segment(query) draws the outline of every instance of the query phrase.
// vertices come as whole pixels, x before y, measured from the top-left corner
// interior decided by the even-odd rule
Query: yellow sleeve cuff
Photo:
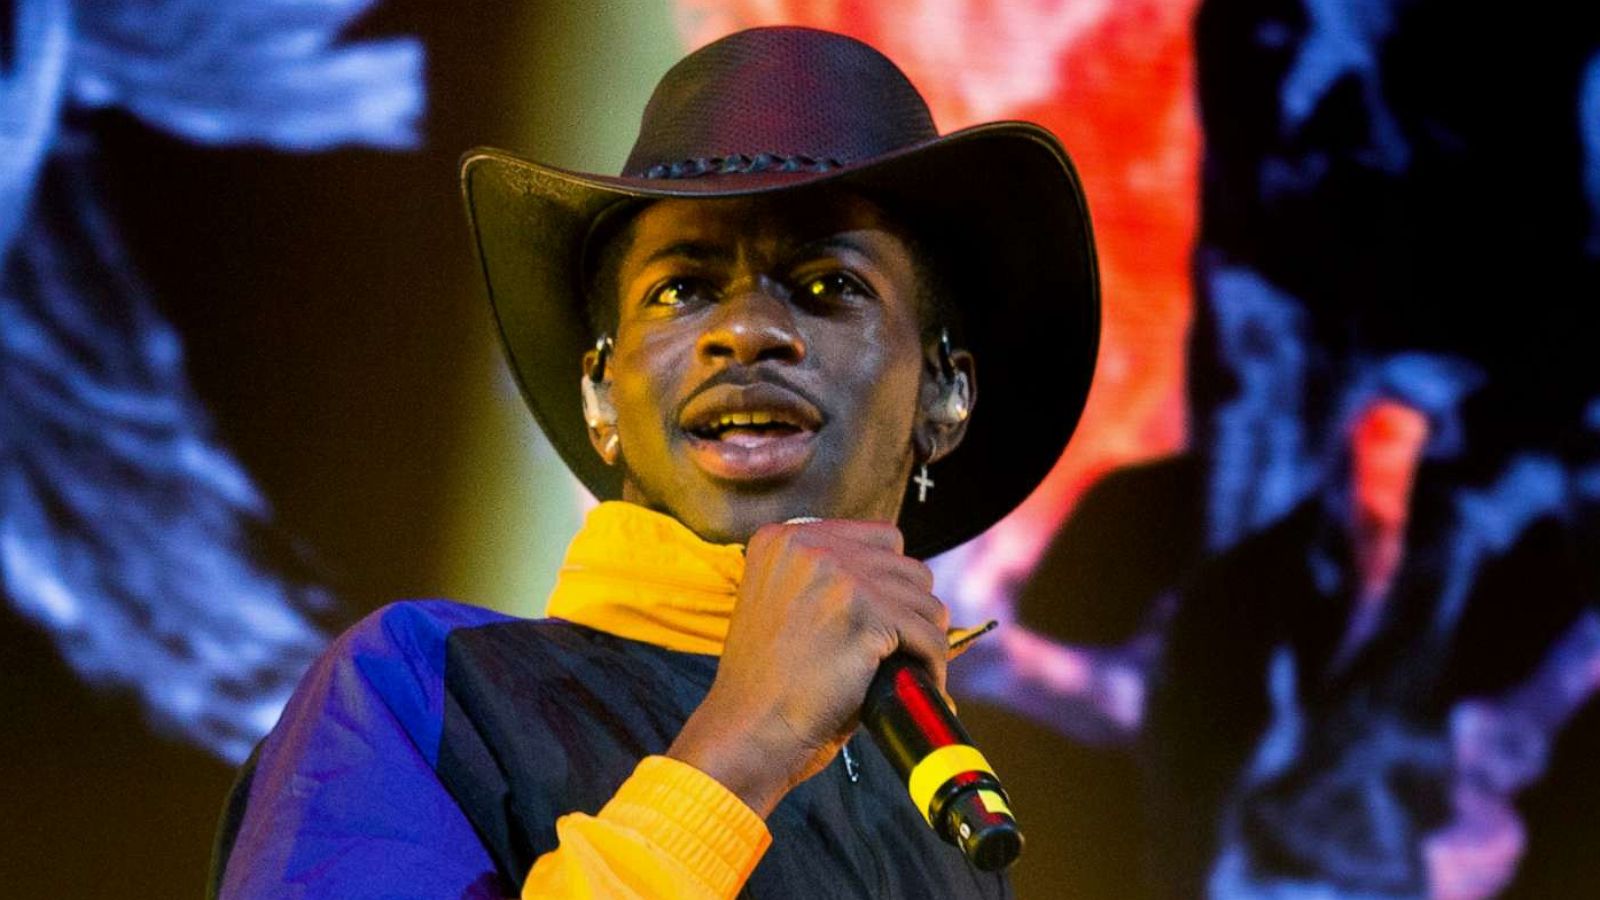
[[[690,765],[664,756],[645,757],[597,816],[570,814],[556,821],[559,846],[536,861],[522,892],[524,897],[582,896],[595,897],[630,896],[734,899],[771,842],[771,834],[759,816],[719,782]]]
[[[713,896],[735,897],[770,843],[771,836],[763,820],[738,797],[714,779],[690,765],[663,755],[645,757],[598,815],[635,829],[667,856],[674,858],[700,878]]]

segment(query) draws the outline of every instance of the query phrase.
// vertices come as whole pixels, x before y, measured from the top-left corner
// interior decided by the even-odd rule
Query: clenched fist
[[[933,577],[926,565],[904,555],[901,532],[890,524],[844,520],[826,520],[801,524],[767,525],[756,532],[747,545],[745,573],[716,680],[667,753],[702,770],[730,789],[763,817],[795,786],[825,768],[853,732],[866,689],[882,660],[902,650],[920,659],[941,689],[945,678],[947,610],[931,593]]]

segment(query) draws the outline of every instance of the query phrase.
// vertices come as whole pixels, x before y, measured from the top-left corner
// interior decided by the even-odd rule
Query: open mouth
[[[801,423],[789,421],[779,412],[761,410],[745,412],[728,412],[717,416],[715,420],[689,429],[690,434],[703,440],[714,441],[724,441],[741,447],[756,447],[773,440],[796,435],[807,430]]]
[[[686,406],[679,424],[689,439],[689,456],[700,468],[718,480],[741,482],[769,481],[789,477],[803,469],[812,455],[812,440],[824,423],[820,411],[806,400],[779,386],[764,382],[748,385],[719,385],[702,392]]]

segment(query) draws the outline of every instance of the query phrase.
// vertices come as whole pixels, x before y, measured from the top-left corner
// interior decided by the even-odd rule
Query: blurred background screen
[[[524,4],[406,0],[8,0],[0,10],[0,677],[3,693],[0,896],[198,897],[231,772],[272,724],[295,681],[331,636],[388,600],[440,596],[538,616],[566,543],[591,501],[540,436],[502,362],[459,201],[455,160],[472,145],[495,145],[577,171],[619,171],[653,83],[684,52],[744,26],[786,23],[840,30],[880,47],[921,87],[942,132],[993,119],[1032,119],[1060,135],[1086,182],[1104,276],[1105,330],[1094,390],[1080,432],[1044,486],[1006,522],[933,563],[957,622],[996,617],[1003,627],[951,668],[964,719],[1005,776],[1030,840],[1013,880],[1022,898],[1445,898],[1586,896],[1600,870],[1600,714],[1600,312],[1600,10],[1593,4],[1499,5],[1427,0],[551,0]]]

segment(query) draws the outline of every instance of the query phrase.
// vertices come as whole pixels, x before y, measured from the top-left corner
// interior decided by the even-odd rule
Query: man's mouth
[[[802,425],[784,419],[782,413],[765,410],[756,410],[747,412],[731,412],[722,414],[714,421],[690,430],[691,435],[704,440],[724,441],[745,447],[759,446],[775,438],[780,438],[798,434],[805,430]]]
[[[688,439],[690,457],[704,472],[720,480],[739,482],[775,481],[792,476],[806,466],[812,451],[812,439],[823,424],[822,414],[807,400],[777,385],[764,382],[748,385],[718,385],[697,395],[686,407],[679,422]]]

